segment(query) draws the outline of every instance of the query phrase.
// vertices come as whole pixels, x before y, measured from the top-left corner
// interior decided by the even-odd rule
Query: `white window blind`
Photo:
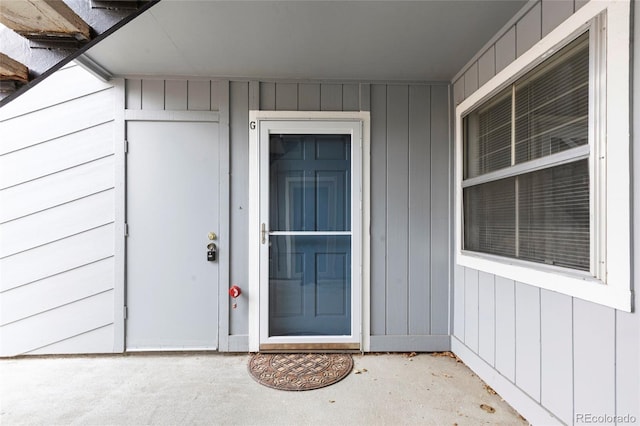
[[[512,106],[511,87],[508,90],[500,94],[471,114],[465,120],[466,145],[465,166],[465,178],[472,178],[490,172],[508,167],[512,164]]]
[[[518,177],[519,247],[518,257],[527,260],[588,271],[590,266],[589,255],[590,229],[588,159],[575,162],[526,174]]]
[[[589,107],[589,36],[586,32],[514,83],[464,117],[463,248],[467,250],[503,256],[586,271],[590,270],[590,200],[588,151]]]
[[[585,34],[562,51],[555,57],[532,72],[530,77],[523,78],[515,84],[515,162],[520,163],[539,158],[580,146],[588,144],[589,58],[588,51],[588,34]]]

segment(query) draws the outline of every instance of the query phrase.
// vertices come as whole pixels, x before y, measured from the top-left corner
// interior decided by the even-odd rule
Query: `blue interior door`
[[[343,336],[351,333],[351,135],[287,135],[271,134],[269,142],[269,328],[269,336]]]

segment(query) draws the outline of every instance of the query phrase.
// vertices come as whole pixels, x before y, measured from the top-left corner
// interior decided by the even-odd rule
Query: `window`
[[[456,260],[460,265],[625,310],[631,310],[630,270],[629,67],[629,5],[615,2],[590,2],[456,107]]]
[[[464,222],[463,248],[467,250],[498,255],[586,271],[590,271],[590,208],[588,115],[589,101],[589,32],[585,33],[497,95],[474,110],[463,118],[464,142],[463,218]]]

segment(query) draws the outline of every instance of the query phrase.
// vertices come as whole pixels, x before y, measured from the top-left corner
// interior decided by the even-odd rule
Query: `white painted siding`
[[[481,279],[478,286],[478,271],[456,265],[453,295],[454,322],[452,349],[526,418],[534,424],[578,424],[577,414],[633,416],[640,419],[640,317],[637,312],[627,313],[489,274],[480,273]],[[499,33],[456,77],[453,83],[454,99],[456,106],[477,89],[476,80],[481,86],[583,5],[581,1],[543,0],[529,3],[521,15]],[[636,8],[636,18],[634,83],[635,125],[640,125],[640,93],[637,88],[640,81],[639,30],[640,8]],[[640,263],[638,251],[640,215],[638,211],[640,196],[640,157],[637,153],[633,164],[635,186],[635,265]],[[640,143],[640,135],[635,128],[635,144]],[[636,285],[636,311],[640,300]]]
[[[104,353],[114,351],[114,123],[114,90],[112,85],[100,81],[78,66],[68,66],[0,110],[0,356],[59,353]]]

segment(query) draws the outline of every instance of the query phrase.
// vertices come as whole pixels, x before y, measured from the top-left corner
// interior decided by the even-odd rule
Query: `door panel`
[[[269,307],[270,311],[269,332],[270,336],[338,336],[351,334],[351,255],[350,236],[272,236],[271,239]]]
[[[269,172],[270,184],[269,195],[270,229],[274,231],[349,231],[351,214],[351,176],[350,135],[271,135],[270,140]],[[334,158],[324,158],[332,153]]]
[[[269,336],[343,336],[351,334],[351,195],[351,135],[328,134],[322,135],[272,134],[269,141],[269,210],[270,214],[269,285]]]
[[[129,144],[127,159],[127,221],[129,228],[127,243],[127,300],[126,343],[127,349],[213,349],[217,348],[218,263],[206,261],[207,233],[218,231],[218,123],[192,122],[154,122],[136,121],[127,123],[127,137]]]

